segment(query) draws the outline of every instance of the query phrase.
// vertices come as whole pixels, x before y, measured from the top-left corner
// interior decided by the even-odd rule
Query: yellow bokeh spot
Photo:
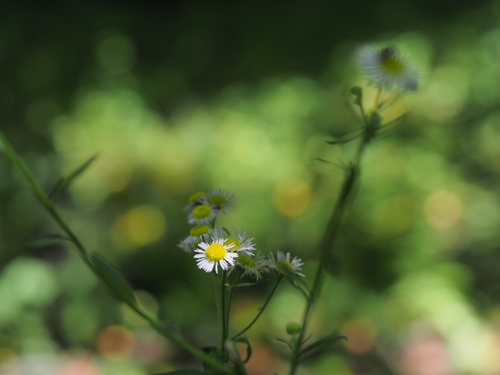
[[[431,225],[438,229],[445,229],[453,227],[456,225],[462,216],[463,208],[462,202],[458,196],[451,192],[447,191],[437,191],[426,198],[424,208],[425,218]]]
[[[162,236],[166,229],[166,222],[164,217],[159,210],[151,206],[143,205],[134,208],[118,218],[112,230],[112,237],[114,242],[119,248],[126,249],[132,249],[152,243]]]
[[[283,215],[290,217],[297,217],[304,213],[309,205],[311,192],[308,184],[300,180],[293,179],[289,180],[280,181],[276,186],[274,190],[273,200],[276,207]]]

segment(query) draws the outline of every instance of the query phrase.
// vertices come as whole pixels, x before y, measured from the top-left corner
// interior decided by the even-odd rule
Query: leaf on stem
[[[326,353],[326,352],[331,350],[333,344],[340,340],[347,340],[347,337],[340,335],[336,334],[332,334],[319,340],[307,347],[302,350],[300,354],[301,358],[306,354],[306,357],[309,358]]]
[[[291,343],[290,342],[280,338],[278,338],[274,339],[280,342],[285,343],[290,349],[291,350],[293,351],[293,347]]]
[[[97,273],[102,277],[115,293],[118,297],[126,303],[132,306],[138,306],[132,289],[127,282],[114,268],[103,256],[97,253],[92,253],[91,255],[93,264]]]
[[[232,341],[243,343],[247,345],[247,357],[242,361],[244,365],[245,364],[248,363],[252,355],[252,349],[251,345],[249,341],[246,337],[242,336],[241,336],[237,338]]]
[[[61,235],[46,235],[41,237],[32,239],[24,242],[25,245],[36,248],[41,248],[56,245],[61,243],[65,241],[69,241],[69,238],[66,237]]]
[[[88,168],[95,160],[98,156],[98,154],[93,155],[93,156],[67,176],[60,179],[58,181],[49,195],[49,199],[53,201],[64,191],[67,189],[71,182]]]

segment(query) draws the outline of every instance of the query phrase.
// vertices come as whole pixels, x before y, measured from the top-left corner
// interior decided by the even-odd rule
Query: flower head
[[[229,251],[234,246],[231,244],[226,244],[224,239],[218,238],[207,243],[202,241],[194,252],[195,252],[194,258],[197,259],[197,263],[198,267],[208,273],[213,271],[215,267],[215,272],[218,273],[218,266],[220,266],[222,270],[227,270],[230,265],[234,266],[235,259],[238,257],[238,253]]]
[[[360,51],[358,61],[361,68],[370,82],[382,89],[408,90],[413,91],[417,90],[418,86],[418,72],[406,58],[394,47],[389,47],[379,50],[369,47],[365,47]]]
[[[268,264],[266,260],[261,253],[257,253],[255,257],[251,257],[246,255],[241,255],[237,258],[236,262],[236,266],[240,268],[244,271],[243,276],[247,275],[259,281],[262,277],[263,274],[269,272]]]
[[[283,275],[290,275],[294,276],[296,275],[304,277],[302,273],[298,272],[304,264],[300,258],[296,257],[292,258],[290,253],[288,251],[285,255],[282,251],[278,251],[275,256],[274,254],[270,254],[267,262],[270,269],[275,269],[278,274]]]
[[[218,211],[209,205],[201,204],[196,206],[195,206],[188,216],[188,223],[192,225],[198,225],[198,226],[210,224],[218,215]]]
[[[231,234],[227,233],[222,227],[220,227],[213,230],[213,236],[220,238],[224,238],[228,244],[232,244],[233,246],[231,250],[233,252],[242,252],[249,256],[254,256],[253,252],[256,249],[253,243],[253,238],[247,238],[248,234],[245,230],[238,234],[238,230],[234,228],[232,229]]]
[[[210,239],[210,234],[214,231],[207,225],[194,226],[190,231],[190,235],[183,239],[177,246],[191,255],[197,247],[200,242],[207,241]]]
[[[188,213],[192,211],[196,206],[209,203],[207,201],[207,193],[203,191],[199,191],[199,192],[193,194],[189,197],[188,201],[188,205],[184,207],[183,211]]]
[[[233,207],[236,203],[235,197],[226,190],[222,189],[212,189],[211,193],[207,195],[206,199],[207,199],[208,204],[215,208],[224,212],[229,209]]]

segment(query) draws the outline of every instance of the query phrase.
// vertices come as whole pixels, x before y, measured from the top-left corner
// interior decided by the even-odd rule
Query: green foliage
[[[130,286],[127,282],[114,268],[102,255],[97,253],[93,253],[92,258],[93,264],[97,273],[111,286],[113,292],[116,293],[120,300],[122,300],[128,304],[132,306],[136,306],[137,304],[134,294]]]

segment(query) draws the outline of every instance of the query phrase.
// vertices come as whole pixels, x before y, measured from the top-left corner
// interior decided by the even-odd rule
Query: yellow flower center
[[[241,242],[237,239],[232,237],[228,237],[230,238],[227,238],[226,243],[228,245],[235,245],[229,250],[232,251],[238,251],[242,246]]]
[[[194,237],[202,236],[202,235],[206,234],[210,231],[210,227],[207,225],[203,225],[201,226],[197,226],[191,229],[190,231],[190,235]]]
[[[204,205],[199,205],[194,209],[192,213],[194,217],[198,219],[202,219],[208,217],[212,212],[212,211],[211,207]]]
[[[384,70],[388,73],[396,75],[402,74],[404,70],[404,66],[402,62],[398,60],[391,56],[383,56],[381,62],[381,64]]]
[[[206,255],[207,259],[213,262],[218,262],[223,259],[226,255],[227,251],[224,245],[217,243],[212,243],[206,250]]]
[[[194,202],[199,198],[205,195],[206,195],[206,193],[202,191],[200,191],[190,196],[188,200],[189,203],[193,203]]]
[[[227,203],[227,201],[224,197],[220,196],[213,196],[209,199],[209,203],[216,206],[221,206]]]

